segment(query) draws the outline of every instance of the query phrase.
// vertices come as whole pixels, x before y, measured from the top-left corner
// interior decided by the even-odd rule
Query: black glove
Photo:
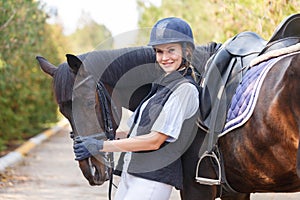
[[[85,138],[81,139],[80,137],[76,137],[74,141],[73,149],[75,154],[75,160],[80,161],[95,155],[101,154],[100,150],[104,149],[103,148],[103,140],[98,140],[94,138]]]

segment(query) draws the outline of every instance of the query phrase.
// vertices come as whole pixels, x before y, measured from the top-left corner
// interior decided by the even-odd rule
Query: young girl
[[[160,20],[153,26],[150,37],[150,41],[148,45],[152,46],[156,54],[156,61],[165,73],[161,78],[154,82],[150,93],[141,103],[129,120],[130,129],[128,138],[118,140],[106,141],[97,140],[92,138],[82,139],[76,139],[74,146],[74,151],[76,156],[76,160],[82,160],[94,155],[103,152],[124,152],[120,159],[119,163],[122,167],[116,168],[122,171],[121,181],[115,196],[115,200],[165,200],[169,199],[173,186],[178,189],[182,189],[182,169],[180,157],[192,142],[196,132],[196,126],[195,122],[197,117],[199,106],[199,93],[195,79],[193,68],[190,63],[193,51],[195,47],[191,28],[185,21],[179,18],[172,17]]]

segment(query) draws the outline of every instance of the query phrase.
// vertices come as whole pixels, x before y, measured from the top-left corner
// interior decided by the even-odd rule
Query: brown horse
[[[242,126],[234,130],[219,138],[218,145],[224,164],[224,171],[226,175],[227,182],[231,188],[226,187],[222,188],[221,194],[217,195],[218,191],[218,187],[214,186],[206,186],[200,185],[194,181],[195,177],[196,166],[198,161],[199,146],[204,140],[204,131],[197,135],[197,138],[183,157],[184,163],[185,186],[183,192],[183,199],[213,199],[220,195],[222,200],[250,200],[250,193],[265,192],[300,192],[300,186],[299,171],[300,163],[299,154],[300,114],[300,86],[298,82],[300,79],[300,53],[296,53],[285,57],[276,62],[265,78],[260,91],[256,106],[250,119]],[[204,163],[201,169],[205,176],[212,176],[209,178],[217,178],[211,167],[211,163]]]
[[[201,185],[195,181],[195,174],[199,150],[206,133],[199,129],[196,137],[191,146],[183,156],[184,180],[184,188],[181,192],[183,199],[214,199],[219,196],[223,199],[250,199],[250,193],[257,192],[295,192],[300,191],[300,180],[298,176],[300,165],[300,161],[297,156],[299,142],[300,112],[299,102],[300,98],[300,86],[298,82],[300,78],[300,54],[287,55],[275,63],[263,83],[259,95],[256,106],[250,119],[242,126],[228,133],[219,139],[218,143],[219,149],[224,161],[224,170],[228,183],[235,192],[223,190],[218,186]],[[56,98],[62,113],[69,119],[75,135],[92,134],[99,133],[99,129],[103,128],[103,124],[97,124],[102,118],[92,116],[92,112],[97,113],[96,109],[99,104],[97,96],[96,82],[100,80],[104,83],[112,98],[118,106],[122,106],[134,110],[142,98],[146,95],[149,90],[148,84],[156,78],[159,73],[154,64],[154,53],[148,48],[136,48],[132,49],[95,52],[79,56],[68,56],[68,63],[64,63],[57,68],[41,57],[37,58],[43,70],[54,78],[54,83]],[[107,170],[103,162],[92,158],[91,163],[87,160],[80,162],[80,168],[91,185],[101,184],[108,179]],[[207,59],[215,52],[215,45],[196,53],[196,57],[203,58],[196,66],[200,66],[199,63],[206,63]],[[201,171],[206,174],[215,176],[215,171],[209,161],[204,163]],[[76,90],[80,86],[83,90],[78,93],[85,93],[78,98]],[[75,75],[84,77],[75,81]],[[90,170],[91,164],[95,169],[95,174]],[[117,123],[114,123],[113,129],[117,129]],[[88,74],[96,74],[92,79]],[[107,57],[114,58],[107,62]],[[74,113],[74,105],[78,111]],[[74,101],[81,100],[77,105]],[[198,71],[204,70],[200,67]],[[137,70],[142,66],[142,70]],[[123,82],[119,80],[127,79]]]
[[[300,159],[297,160],[297,154],[299,142],[300,112],[300,84],[298,83],[300,76],[300,54],[298,53],[286,57],[278,61],[269,72],[263,84],[256,107],[250,120],[242,127],[232,132],[220,140],[220,144],[225,160],[226,175],[230,184],[238,191],[243,193],[258,192],[293,192],[300,191],[300,180],[297,174],[297,161],[299,167]],[[239,136],[240,140],[235,139],[235,135]],[[234,152],[232,155],[228,152]],[[236,163],[232,166],[230,163]]]

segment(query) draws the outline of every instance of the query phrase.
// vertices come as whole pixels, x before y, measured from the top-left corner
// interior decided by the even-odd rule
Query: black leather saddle
[[[205,71],[203,75],[203,79],[201,83],[202,91],[200,102],[201,117],[200,122],[207,128],[212,130],[216,133],[220,133],[224,127],[227,111],[230,105],[232,97],[233,96],[238,85],[242,80],[243,75],[247,70],[252,59],[256,58],[258,56],[273,50],[290,46],[300,42],[300,12],[289,16],[280,23],[271,37],[269,41],[266,41],[254,32],[243,32],[225,42],[210,59],[205,66]]]
[[[210,122],[212,119],[212,110],[218,110],[218,121],[214,130],[220,133],[226,120],[226,114],[233,95],[237,86],[241,82],[243,74],[242,72],[246,70],[251,60],[256,57],[263,49],[266,45],[267,42],[254,32],[242,32],[224,43],[210,59],[207,63],[201,84],[202,89],[200,102],[200,106],[202,122],[205,126],[211,128]]]
[[[222,168],[218,157],[213,150],[214,150],[218,140],[218,135],[222,132],[226,119],[227,111],[238,84],[242,81],[243,72],[247,70],[251,60],[258,55],[265,46],[267,42],[255,33],[251,32],[242,32],[223,44],[207,63],[205,72],[200,86],[202,89],[200,96],[200,121],[199,123],[203,129],[206,129],[208,134],[205,137],[199,152],[199,156],[200,158],[197,164],[196,177],[196,181],[202,184],[213,185],[217,185],[221,184],[222,176]],[[211,179],[198,176],[198,170],[201,165],[202,160],[207,157],[211,158],[214,163],[216,163],[216,168],[218,176],[218,179]]]

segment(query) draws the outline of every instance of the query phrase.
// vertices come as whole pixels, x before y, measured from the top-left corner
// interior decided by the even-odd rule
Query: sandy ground
[[[107,183],[101,186],[90,186],[82,174],[74,157],[72,150],[72,142],[68,135],[69,130],[65,130],[60,132],[33,150],[29,154],[21,163],[7,170],[2,176],[2,182],[0,182],[0,200],[43,200],[54,199],[71,200],[107,199],[108,184]],[[178,192],[174,191],[171,198],[173,200],[180,199]],[[115,184],[119,183],[117,177],[115,179]]]

